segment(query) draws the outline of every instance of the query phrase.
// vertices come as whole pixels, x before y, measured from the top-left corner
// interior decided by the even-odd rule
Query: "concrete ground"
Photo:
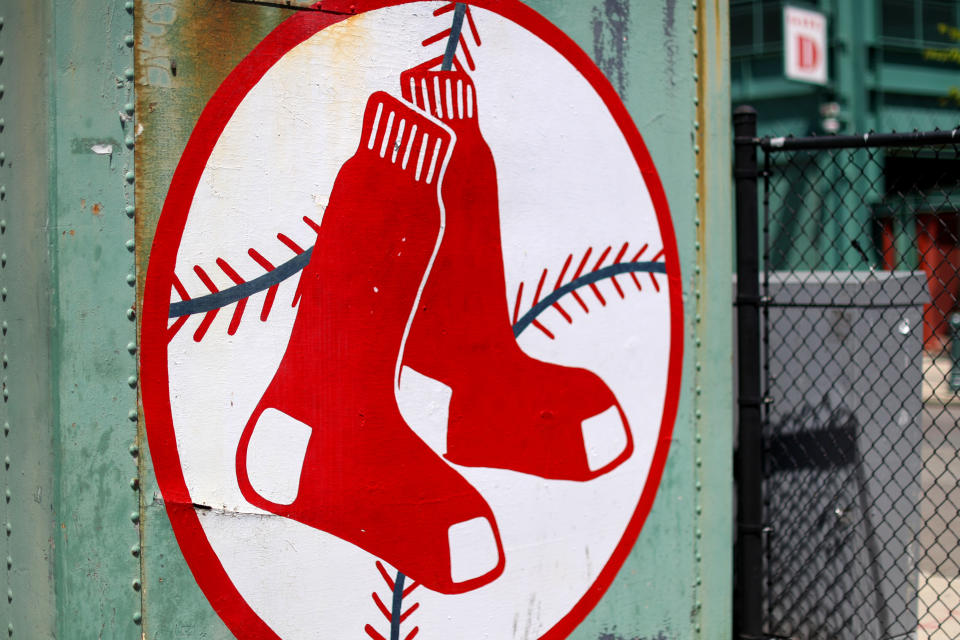
[[[919,578],[918,591],[918,640],[960,640],[960,454],[960,394],[951,390],[948,381],[952,366],[948,357],[924,358],[923,461],[921,515],[924,524],[918,539]]]

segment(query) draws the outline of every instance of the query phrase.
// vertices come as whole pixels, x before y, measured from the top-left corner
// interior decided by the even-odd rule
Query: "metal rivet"
[[[0,288],[0,296],[4,301],[6,298],[8,293],[6,288],[4,288],[6,287]]]
[[[2,97],[2,96],[5,91],[5,86],[2,84],[0,84],[0,97]]]
[[[137,383],[137,377],[135,376],[129,376],[127,382],[130,387],[136,387]]]
[[[125,9],[126,9],[128,13],[132,13],[134,9],[134,3],[132,0],[128,0],[125,4]]]
[[[132,512],[130,515],[131,522],[135,524],[139,523],[140,517],[139,512]]]
[[[5,127],[5,120],[4,118],[0,118],[0,131],[2,131]]]
[[[692,26],[692,30],[695,34],[697,31],[697,26],[695,25]]]
[[[136,278],[135,274],[131,274],[133,273],[127,275],[126,280],[128,284],[128,285],[133,286],[136,284]]]
[[[127,147],[132,149],[134,147],[135,143],[134,139],[132,135],[128,135],[125,139],[125,144]]]
[[[695,533],[695,534],[697,538],[701,538],[702,536],[702,531],[698,528]]]
[[[9,363],[9,360],[7,354],[3,354],[2,359],[2,365],[4,369],[8,367]]]
[[[124,106],[124,110],[126,114],[131,115],[133,114],[135,109],[135,105],[132,103],[126,103]]]
[[[140,552],[140,544],[136,544],[132,546],[130,551],[132,555],[136,557],[139,556]]]
[[[127,205],[125,209],[125,213],[129,218],[133,218],[135,214],[135,208],[131,205]]]
[[[127,319],[132,321],[134,320],[136,316],[135,312],[133,308],[130,308],[125,311]]]
[[[137,491],[139,490],[139,479],[135,477],[130,480],[130,486],[132,490]]]
[[[132,444],[129,448],[129,454],[133,456],[137,456],[139,452],[139,448],[136,444]]]
[[[698,240],[696,243],[695,241],[695,250],[698,251],[701,249],[701,246]]]
[[[136,409],[131,409],[128,413],[128,419],[131,421],[136,422],[138,418],[138,413]]]
[[[11,489],[6,489],[5,492],[5,496],[6,502],[10,502],[12,498],[12,494],[10,490]]]
[[[2,323],[0,323],[0,330],[2,330],[3,335],[6,335],[8,329],[8,325],[6,321],[2,321]]]
[[[137,351],[137,346],[135,342],[129,342],[126,348],[130,354],[135,354]]]
[[[129,68],[125,70],[124,74],[125,78],[129,81],[132,81],[135,77],[134,69],[133,68]]]
[[[8,589],[7,594],[8,602],[12,602],[13,598],[13,593],[12,589]]]
[[[10,430],[10,426],[9,422],[5,421],[3,426],[4,434],[5,436],[9,435]]]
[[[0,233],[5,232],[6,228],[6,221],[7,220],[4,219],[0,220]]]
[[[695,411],[695,417],[699,420],[702,416],[701,412],[699,409]]]
[[[12,535],[12,524],[8,521],[5,526],[5,529],[8,536]]]
[[[136,625],[140,625],[142,621],[142,615],[140,612],[136,612],[133,616],[133,621]]]
[[[698,121],[694,121],[693,124],[694,129],[697,130],[699,129],[699,125],[700,126]]]
[[[135,240],[131,239],[129,239],[125,244],[125,245],[128,250],[129,251],[133,252],[135,250],[135,246],[136,246]]]
[[[700,149],[699,145],[694,145],[694,150],[695,154],[699,154],[700,153]]]
[[[9,622],[8,627],[8,634],[9,636],[13,636],[14,630],[13,624]]]
[[[132,171],[128,171],[125,175],[125,180],[129,183],[133,183],[135,178],[135,176],[133,172]]]
[[[9,469],[11,464],[11,460],[9,456],[5,456],[4,460],[4,464],[7,469]]]
[[[702,436],[699,432],[695,435],[695,439],[697,443],[701,443],[702,441]]]
[[[141,583],[138,579],[134,579],[131,586],[132,586],[133,590],[138,591],[140,591],[141,587]]]
[[[2,253],[1,255],[0,253],[0,266],[5,267],[6,265],[7,259],[7,255],[6,253]]]
[[[697,57],[698,55],[698,50],[694,48],[692,52],[694,57]]]
[[[125,42],[127,46],[133,46],[135,41],[134,36],[132,35],[127,35],[125,38]]]
[[[695,510],[698,515],[702,513],[702,507],[699,505],[698,505]]]
[[[12,557],[8,555],[6,558],[7,570],[12,569],[13,563]]]

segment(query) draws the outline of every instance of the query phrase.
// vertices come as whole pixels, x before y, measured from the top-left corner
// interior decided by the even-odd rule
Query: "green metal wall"
[[[141,292],[152,237],[173,170],[203,106],[228,72],[292,10],[224,0],[34,0],[0,1],[0,84],[0,153],[0,202],[2,269],[4,471],[8,600],[4,614],[19,638],[231,638],[196,584],[175,541],[151,467],[142,418],[136,404],[135,292]],[[669,457],[657,500],[633,551],[608,593],[572,637],[580,639],[725,638],[731,635],[732,561],[731,224],[729,102],[726,3],[700,0],[536,0],[528,3],[579,42],[614,82],[643,135],[666,189],[680,249],[686,324],[682,394]]]

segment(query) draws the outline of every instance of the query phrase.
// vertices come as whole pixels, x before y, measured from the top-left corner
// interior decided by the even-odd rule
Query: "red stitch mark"
[[[416,603],[410,607],[407,611],[400,616],[399,622],[402,623],[415,611],[419,608],[420,604]]]
[[[168,341],[169,343],[186,322],[189,316],[180,316],[168,330]]]
[[[277,238],[289,248],[293,251],[299,255],[305,251],[291,239],[283,233],[278,233]]]
[[[367,624],[364,628],[365,632],[374,640],[386,640],[386,638],[373,629],[371,625]]]
[[[588,248],[580,263],[578,268],[571,280],[576,280],[581,274],[592,252],[592,248]],[[585,313],[589,313],[589,309],[577,291],[570,292],[574,298],[581,306]]]
[[[555,339],[555,336],[547,329],[537,320],[533,320],[532,325],[534,326],[544,333],[551,340]]]
[[[188,316],[180,316],[168,330],[168,342],[172,340],[188,319]],[[187,291],[178,277],[174,273],[173,287],[182,300],[189,300],[190,297]]]
[[[614,260],[614,264],[619,264],[621,261],[628,247],[629,242],[625,242],[623,246],[618,254]],[[620,297],[624,300],[625,295],[615,276],[611,276],[611,281]]]
[[[659,260],[660,258],[664,256],[665,253],[665,249],[661,249],[661,251],[656,254],[652,259],[651,261],[655,262]]]
[[[387,584],[389,590],[391,591],[395,588],[395,584],[394,580],[390,577],[385,568],[380,560],[376,561],[376,566],[381,576]]]
[[[451,35],[452,29],[449,28],[426,39],[422,42],[422,46],[426,47],[446,39]]]
[[[569,254],[567,259],[565,262],[560,274],[554,287],[554,291],[560,288],[567,270],[572,262],[572,254]],[[553,306],[570,325],[573,321],[572,318],[558,302],[553,305]]]
[[[228,329],[228,335],[235,335],[246,307],[247,299],[243,298],[238,301]],[[233,282],[238,285],[246,281],[222,258],[217,258],[216,263]]]
[[[191,299],[187,291],[178,277],[174,274],[174,279],[173,286],[182,300],[187,300]]]
[[[384,616],[389,623],[392,619],[391,613],[382,601],[379,596],[376,592],[372,593],[372,597],[378,608]]]
[[[472,57],[469,51],[466,41],[461,33],[460,38],[459,36],[460,49],[463,53],[467,63],[471,71],[474,71],[476,68]]]
[[[272,307],[279,285],[279,284],[269,288],[265,299],[260,318],[261,321],[266,321]],[[263,268],[267,271],[271,271],[276,267],[251,247],[247,253]]]
[[[658,292],[660,291],[660,287],[653,273],[649,273],[650,278],[653,284],[656,291]]]
[[[405,597],[420,585],[418,582],[412,582],[410,586],[404,589],[402,593],[402,597]]]
[[[307,216],[303,216],[303,221],[314,231],[319,234],[320,232],[320,225],[313,220]]]
[[[638,290],[642,291],[642,287],[640,282],[635,273],[631,272],[630,275],[632,279],[637,287]]]
[[[474,38],[476,45],[479,46],[482,44],[476,24],[472,15],[472,11],[468,5],[466,8],[466,16],[470,30]],[[452,11],[456,8],[456,3],[450,3],[434,11],[433,15],[436,17]]]
[[[525,283],[521,282],[518,289],[514,310],[513,319],[512,324],[517,324],[519,316],[519,312],[523,291],[524,284]]]
[[[545,268],[543,271],[536,290],[532,305],[536,305],[539,301],[542,290],[547,274],[548,270]]]
[[[643,246],[632,259],[631,262],[636,262],[642,255],[647,249],[649,245],[648,244],[644,244]]]
[[[606,306],[606,302],[595,282],[588,285],[598,299],[602,306]],[[612,248],[608,246],[606,250],[602,254],[600,258],[597,262],[592,271],[597,271],[610,252]]]
[[[405,640],[411,640],[416,636],[419,631],[419,627],[414,627],[411,631],[406,637]]]
[[[203,319],[194,334],[194,342],[200,342],[208,330],[219,311],[219,308],[208,311],[205,315]],[[219,291],[213,282],[203,269],[199,265],[195,265],[194,270],[198,277],[209,290],[212,293],[216,293]]]

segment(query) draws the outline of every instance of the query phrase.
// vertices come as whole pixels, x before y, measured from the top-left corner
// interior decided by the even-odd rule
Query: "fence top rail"
[[[953,144],[960,144],[960,127],[950,130],[942,130],[902,133],[871,133],[859,135],[838,135],[799,137],[766,137],[755,139],[755,143],[768,153],[782,151],[828,149],[900,147],[912,147]]]

